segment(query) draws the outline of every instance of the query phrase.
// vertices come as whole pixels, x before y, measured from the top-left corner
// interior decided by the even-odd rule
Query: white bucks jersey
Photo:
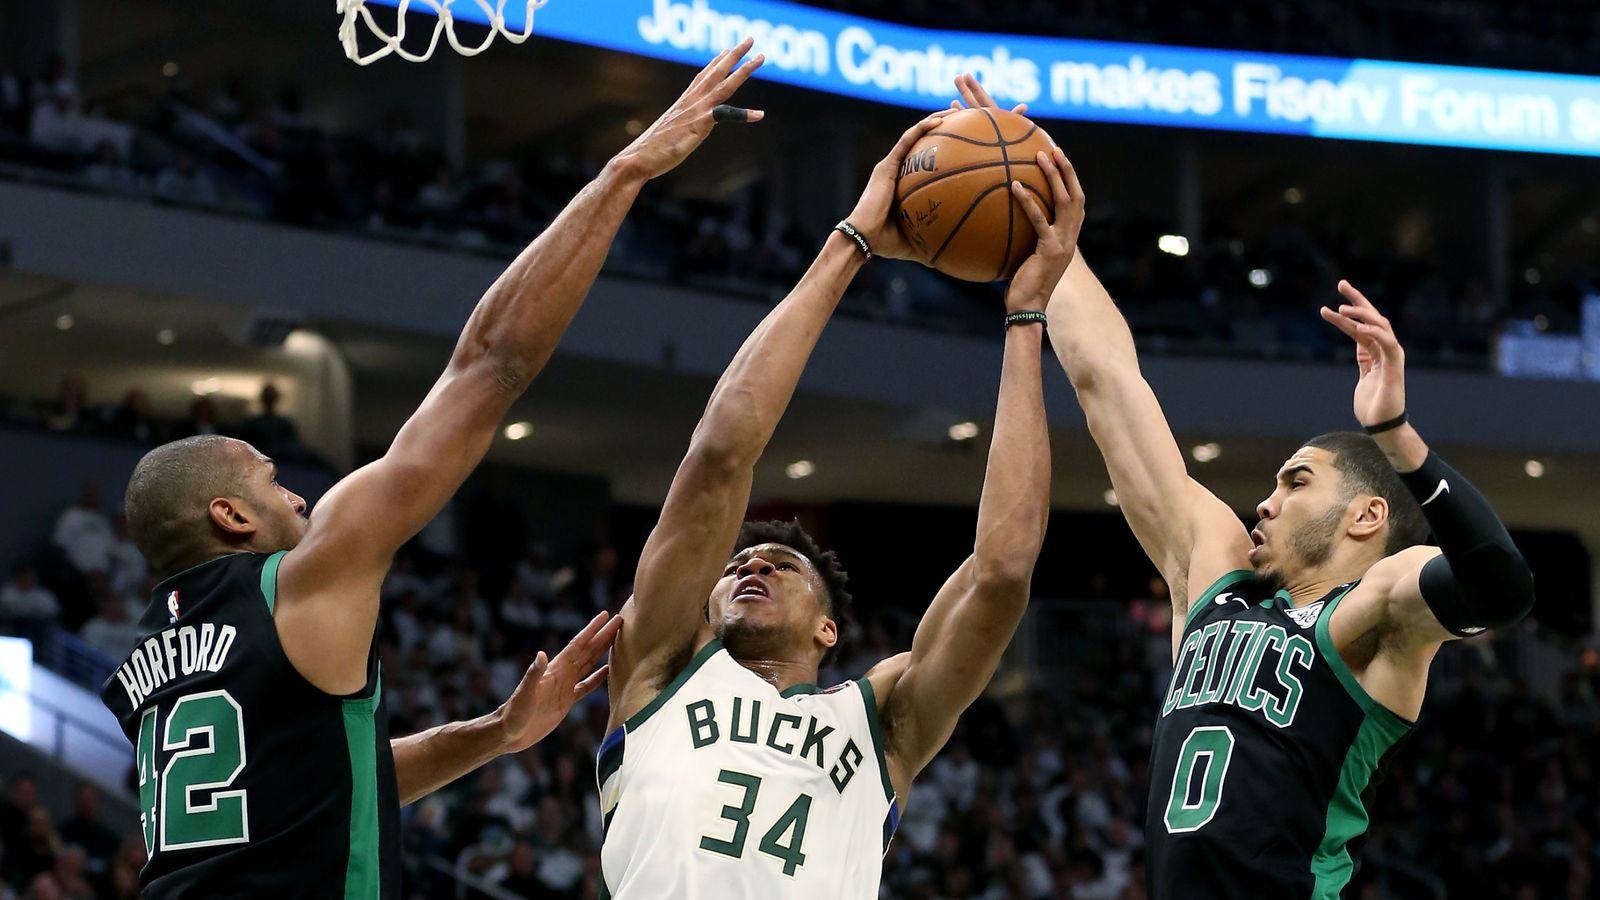
[[[716,639],[698,651],[684,670],[648,705],[605,739],[598,755],[598,779],[606,831],[602,854],[601,898],[831,898],[869,900],[878,896],[883,853],[898,821],[872,688],[865,678],[826,690],[803,684],[781,692],[733,659]]]

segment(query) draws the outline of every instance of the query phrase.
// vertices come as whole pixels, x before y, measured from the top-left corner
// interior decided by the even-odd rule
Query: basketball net
[[[526,0],[527,10],[522,32],[518,33],[507,28],[504,13],[507,0],[497,0],[492,6],[488,0],[473,0],[487,18],[489,33],[480,45],[473,47],[462,44],[455,33],[455,19],[449,8],[455,0],[415,0],[433,11],[437,18],[432,35],[425,51],[420,54],[413,53],[401,46],[406,34],[406,15],[413,0],[396,0],[397,24],[393,34],[386,33],[376,22],[364,0],[336,0],[336,10],[344,18],[339,29],[339,36],[346,55],[351,61],[364,66],[392,53],[407,61],[420,62],[428,59],[437,47],[441,31],[455,51],[464,56],[475,56],[488,48],[499,34],[516,45],[524,42],[532,32],[535,11],[549,0]],[[369,30],[384,46],[363,56],[358,49],[358,21],[364,21]]]

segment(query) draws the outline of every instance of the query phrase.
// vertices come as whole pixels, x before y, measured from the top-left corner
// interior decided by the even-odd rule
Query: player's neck
[[[1325,575],[1309,574],[1288,585],[1285,589],[1289,595],[1291,605],[1297,608],[1322,599],[1334,588],[1348,580]]]
[[[802,661],[771,659],[746,659],[736,658],[737,662],[771,684],[781,692],[797,685],[816,683],[818,672],[814,665]]]
[[[1320,600],[1337,587],[1360,579],[1371,564],[1366,560],[1356,561],[1341,559],[1336,556],[1319,566],[1309,568],[1296,574],[1285,586],[1293,606],[1298,607]]]

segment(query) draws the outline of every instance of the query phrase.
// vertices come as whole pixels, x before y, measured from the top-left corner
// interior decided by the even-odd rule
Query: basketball
[[[923,262],[948,275],[966,281],[985,282],[1010,278],[1035,247],[1036,237],[1024,211],[1007,186],[1014,179],[1036,194],[1049,215],[1054,213],[1050,185],[1036,163],[1036,154],[1053,146],[1051,138],[1027,117],[1000,109],[978,108],[953,112],[914,145],[901,168],[896,192],[900,228]]]

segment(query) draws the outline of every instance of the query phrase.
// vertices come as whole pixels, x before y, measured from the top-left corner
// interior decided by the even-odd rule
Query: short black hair
[[[849,578],[833,551],[823,551],[796,518],[788,521],[775,520],[743,522],[729,557],[746,549],[766,544],[779,544],[791,548],[809,561],[822,578],[825,589],[826,613],[835,621],[839,635],[834,647],[823,655],[823,665],[829,663],[843,644],[852,609],[853,598],[847,588]]]
[[[214,497],[235,495],[241,490],[242,476],[228,452],[229,438],[217,435],[198,435],[164,444],[148,452],[136,466],[129,480],[124,506],[131,539],[159,575],[169,575],[199,561],[208,546],[209,525],[208,504]]]
[[[1424,543],[1429,536],[1430,528],[1420,506],[1373,438],[1361,432],[1341,431],[1316,436],[1303,445],[1327,451],[1334,455],[1333,465],[1339,473],[1347,499],[1360,492],[1385,499],[1389,509],[1389,526],[1384,555],[1391,555],[1406,548]]]

